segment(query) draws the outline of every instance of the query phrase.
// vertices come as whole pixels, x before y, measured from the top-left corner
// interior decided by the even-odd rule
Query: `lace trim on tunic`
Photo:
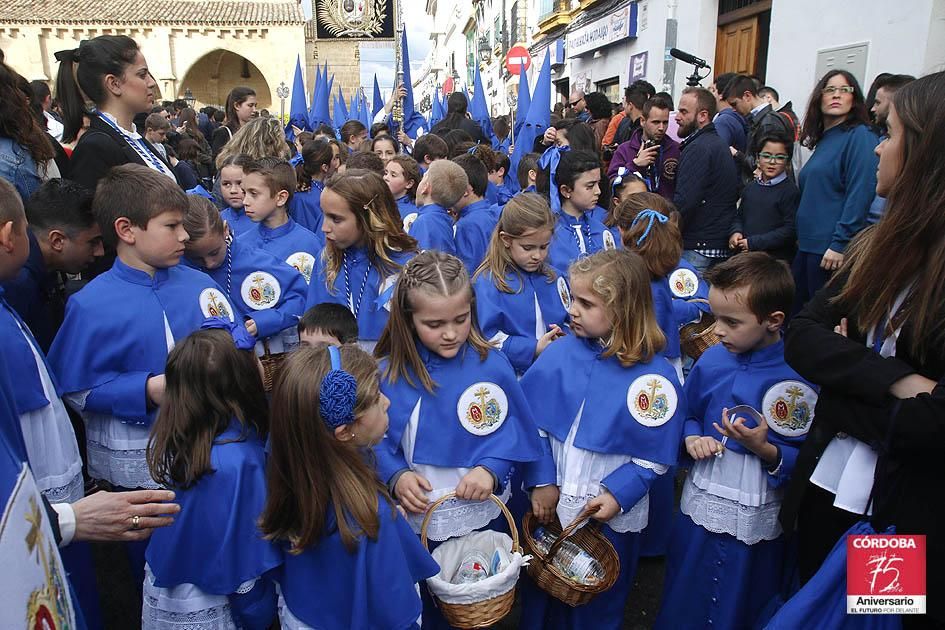
[[[126,488],[134,488],[157,489],[162,487],[151,478],[145,455],[146,449],[132,450],[123,450],[111,449],[99,443],[89,440],[87,444],[88,464],[89,475],[94,479],[103,479],[115,486]]]
[[[453,497],[439,506],[433,514],[427,527],[427,535],[430,540],[441,541],[465,535],[486,527],[489,523],[500,515],[501,511],[499,507],[490,500],[482,501],[467,501]],[[407,520],[414,532],[419,534],[424,515],[413,514],[408,512]],[[503,493],[499,497],[503,503],[507,503],[510,497],[511,491],[509,480],[505,481]],[[436,491],[430,494],[431,502],[453,490],[449,489]]]
[[[781,503],[778,499],[759,506],[748,506],[740,504],[736,501],[716,496],[698,488],[691,480],[691,476],[687,476],[685,482],[679,510],[690,517],[693,522],[711,532],[731,535],[741,542],[750,545],[766,540],[773,540],[783,532],[778,518]]]

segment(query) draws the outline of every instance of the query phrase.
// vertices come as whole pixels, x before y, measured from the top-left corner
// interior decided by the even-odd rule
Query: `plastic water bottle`
[[[491,563],[489,557],[482,552],[475,550],[466,555],[453,577],[452,584],[466,584],[480,581],[490,576],[490,572],[489,568]]]
[[[566,539],[561,545],[552,561],[554,565],[572,580],[578,583],[588,585],[596,583],[604,579],[604,570],[598,561],[571,541]],[[547,554],[557,537],[550,533],[542,526],[534,531],[535,544],[543,554]]]

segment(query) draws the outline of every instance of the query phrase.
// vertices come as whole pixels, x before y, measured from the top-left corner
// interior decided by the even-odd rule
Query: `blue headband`
[[[331,369],[325,376],[321,383],[319,391],[319,404],[320,414],[325,425],[332,430],[338,427],[355,422],[354,412],[357,398],[357,383],[354,377],[342,369],[339,349],[335,346],[327,346],[331,363]]]
[[[243,324],[231,321],[227,318],[219,317],[211,317],[205,319],[200,327],[201,330],[216,329],[222,329],[229,332],[234,342],[235,347],[240,350],[251,350],[255,347],[256,339],[251,335]]]
[[[660,223],[665,223],[668,221],[668,217],[652,209],[645,209],[636,216],[631,224],[632,227],[642,220],[648,219],[648,224],[643,234],[637,239],[636,244],[638,247],[642,244],[649,234],[653,226],[654,220],[658,221]]]
[[[645,181],[641,175],[636,171],[630,171],[626,166],[621,166],[618,170],[617,174],[611,184],[612,192],[612,196],[616,196],[616,192],[618,187],[623,184],[625,179],[635,179],[645,183]]]
[[[562,153],[568,151],[570,147],[560,147],[553,145],[543,153],[538,162],[538,166],[543,169],[549,168],[549,198],[552,211],[557,214],[561,211],[560,191],[557,182],[556,174]]]

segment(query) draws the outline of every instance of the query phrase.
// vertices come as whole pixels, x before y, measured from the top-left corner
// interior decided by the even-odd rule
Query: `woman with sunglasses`
[[[865,227],[868,211],[875,195],[877,159],[873,153],[879,138],[871,131],[863,93],[856,79],[848,71],[830,70],[816,85],[809,101],[802,131],[802,144],[815,152],[798,175],[801,197],[796,217],[798,249],[792,268],[797,287],[794,312],[798,311],[842,264],[846,247],[854,235]]]

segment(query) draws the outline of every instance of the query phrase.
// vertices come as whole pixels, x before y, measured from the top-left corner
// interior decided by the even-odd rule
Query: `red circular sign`
[[[447,96],[453,92],[454,86],[454,81],[452,77],[448,77],[443,84],[442,89],[444,96]]]
[[[531,56],[526,47],[519,45],[515,45],[509,49],[506,60],[506,68],[511,75],[519,75],[523,64],[525,72],[530,68],[532,61]]]

